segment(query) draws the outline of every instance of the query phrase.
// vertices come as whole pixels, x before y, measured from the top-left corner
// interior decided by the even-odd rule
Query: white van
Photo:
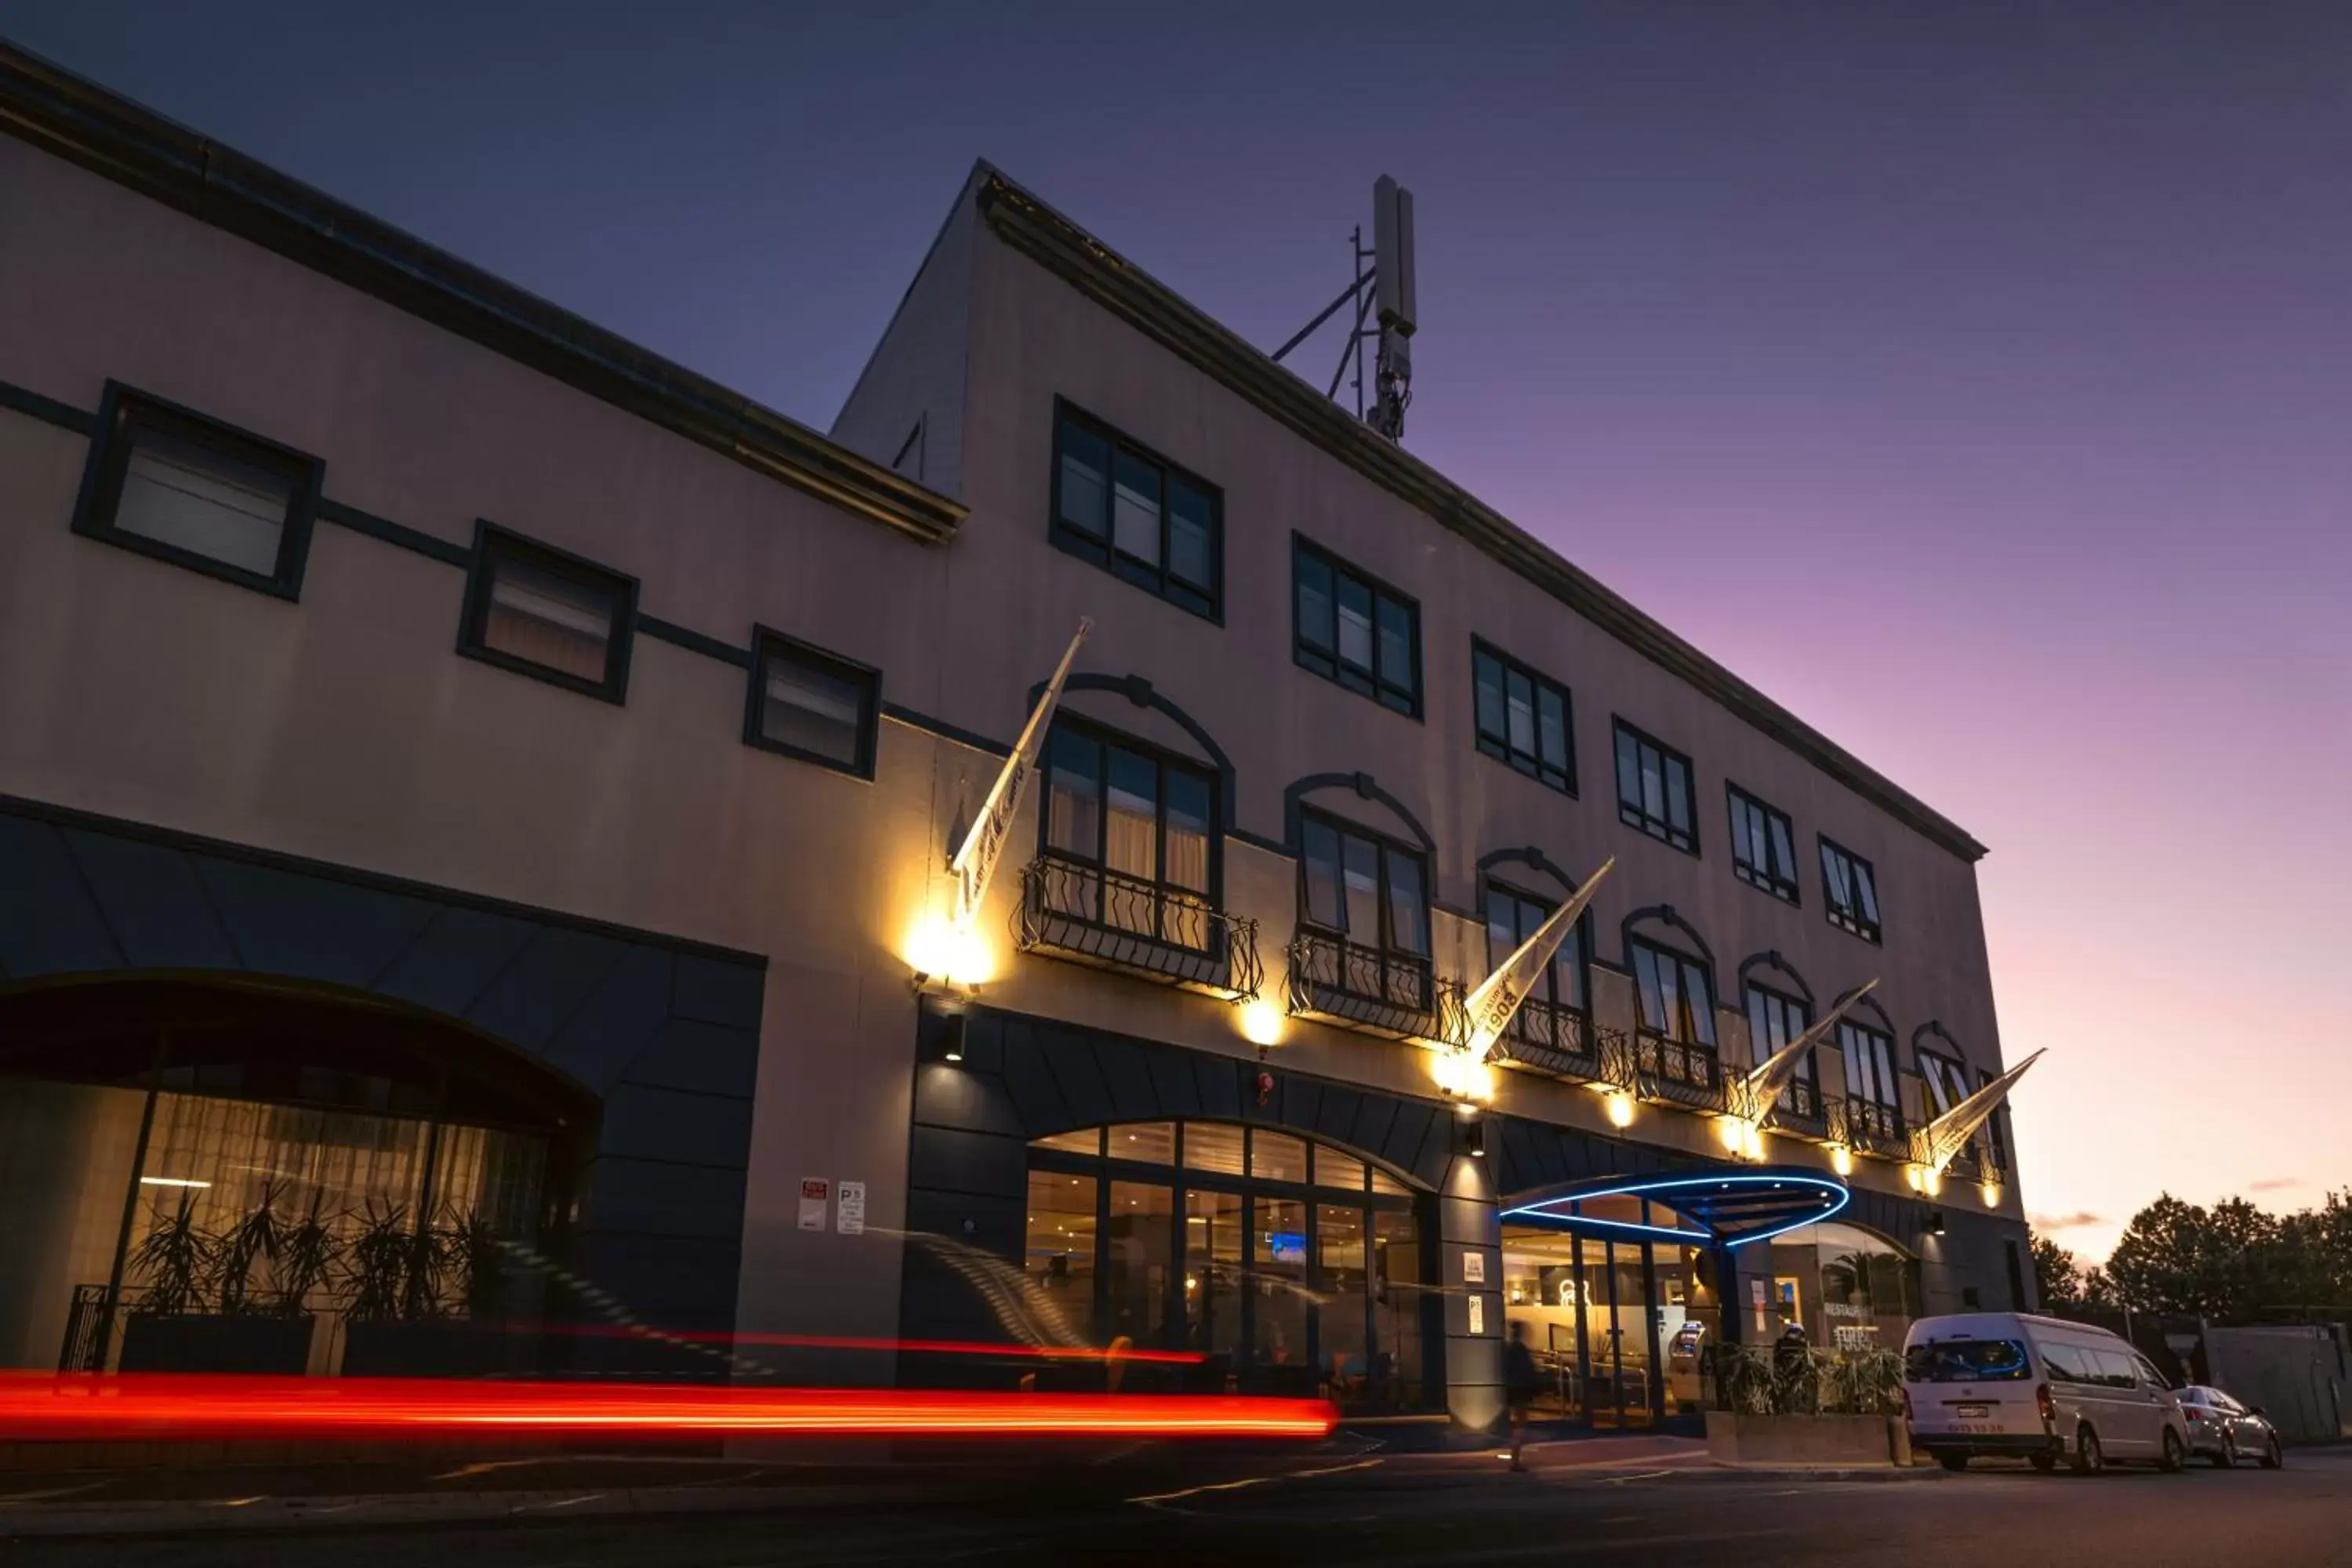
[[[2179,1470],[2189,1451],[2187,1426],[2178,1400],[2161,1374],[2122,1337],[2095,1326],[2016,1313],[1980,1312],[1918,1320],[1906,1336],[1904,1395],[1912,1444],[1957,1471],[1978,1455],[2022,1457],[2047,1472],[2063,1457],[2078,1473],[2096,1472],[2112,1460],[2147,1461],[2168,1471]]]

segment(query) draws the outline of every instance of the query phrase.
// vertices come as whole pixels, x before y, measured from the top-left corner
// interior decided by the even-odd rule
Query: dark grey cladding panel
[[[1322,1085],[1316,1080],[1278,1074],[1281,1121],[1291,1128],[1311,1132],[1316,1129],[1322,1100]]]
[[[919,1063],[915,1077],[913,1119],[917,1123],[983,1131],[1025,1140],[1027,1126],[1003,1079],[942,1061]]]
[[[618,1321],[639,1316],[665,1328],[724,1329],[731,1326],[739,1268],[739,1247],[736,1237],[719,1239],[599,1229],[583,1228],[574,1247],[583,1273],[619,1304]],[[585,1322],[614,1321],[615,1318],[592,1309],[580,1314]]]
[[[1500,1385],[1501,1380],[1501,1342],[1494,1311],[1486,1313],[1489,1333],[1475,1337],[1466,1337],[1467,1297],[1448,1298],[1446,1314],[1448,1332],[1444,1348],[1448,1385],[1452,1387]]]
[[[1113,1107],[1088,1037],[1045,1025],[1035,1028],[1038,1045],[1076,1125],[1089,1125],[1116,1120]]]
[[[917,1184],[906,1194],[906,1257],[911,1268],[914,1260],[929,1260],[960,1279],[955,1264],[997,1284],[1012,1284],[1016,1300],[1023,1252],[1028,1243],[1028,1180],[1024,1179],[1019,1194],[990,1194],[986,1192],[940,1192]],[[1012,1274],[971,1257],[973,1252],[1012,1266]],[[970,1285],[961,1293],[979,1295]]]
[[[494,1034],[542,1053],[549,1040],[574,1014],[627,950],[622,942],[591,933],[542,926],[483,995],[467,1011],[467,1020]]]
[[[1515,1119],[1496,1118],[1490,1122],[1490,1157],[1495,1163],[1494,1179],[1497,1192],[1508,1194],[1540,1184],[1540,1163],[1537,1152],[1536,1142],[1526,1124]]]
[[[1449,1246],[1449,1258],[1456,1245],[1484,1247],[1495,1222],[1496,1205],[1482,1199],[1441,1194],[1438,1199],[1441,1238]],[[1450,1284],[1461,1279],[1457,1263],[1448,1268],[1447,1280]]]
[[[659,949],[633,945],[608,969],[544,1049],[548,1060],[601,1094],[624,1079],[627,1068],[668,1020],[672,955]],[[748,1094],[750,1085],[730,1086],[728,1092]]]
[[[598,1231],[670,1235],[729,1240],[740,1240],[745,1197],[745,1175],[740,1169],[606,1157],[594,1162],[587,1182]]]
[[[1449,1142],[1434,1108],[1400,1101],[1395,1120],[1381,1152],[1391,1163],[1412,1173],[1423,1184],[1433,1188],[1441,1184],[1450,1156]]]
[[[377,993],[453,1016],[461,1016],[516,957],[538,928],[525,921],[501,914],[465,908],[444,907],[373,988]]]
[[[1361,1097],[1353,1131],[1343,1141],[1357,1148],[1393,1161],[1389,1152],[1388,1140],[1394,1124],[1398,1101],[1382,1095],[1366,1094]]]
[[[1241,1119],[1243,1103],[1242,1080],[1244,1065],[1228,1059],[1202,1056],[1194,1059],[1194,1077],[1200,1091],[1200,1114],[1206,1119],[1232,1121]]]
[[[761,1025],[764,971],[755,965],[683,952],[677,959],[672,1009],[678,1016],[756,1031]]]
[[[909,1184],[937,1191],[1016,1197],[1026,1194],[1027,1148],[1022,1139],[957,1129],[918,1125],[910,1131]]]
[[[964,1066],[969,1072],[999,1073],[1005,1069],[1008,1037],[1013,1028],[1002,1016],[984,1009],[972,1009],[967,1015]],[[948,1025],[945,1016],[926,1011],[921,1017],[927,1044]],[[1031,1059],[1034,1060],[1034,1049],[1030,1050]]]
[[[131,967],[168,970],[237,969],[243,967],[193,870],[187,856],[176,850],[132,839],[67,828],[66,840]]]
[[[740,1169],[747,1163],[752,1103],[747,1099],[694,1094],[641,1085],[622,1084],[607,1094],[600,1152]]]
[[[1097,1037],[1094,1043],[1096,1058],[1112,1110],[1106,1120],[1116,1121],[1149,1120],[1160,1114],[1159,1100],[1141,1051],[1133,1042],[1108,1037]]]
[[[1325,1085],[1311,1131],[1327,1139],[1345,1145],[1353,1142],[1364,1096],[1357,1091],[1334,1085]]]
[[[1198,1081],[1186,1053],[1157,1047],[1147,1051],[1146,1059],[1162,1113],[1171,1117],[1196,1117],[1202,1113]]]
[[[673,1017],[667,1020],[627,1065],[622,1076],[630,1082],[702,1092],[750,1096],[758,1066],[758,1034],[754,1031]]]
[[[1003,1046],[1003,1083],[1021,1121],[1021,1129],[1031,1137],[1043,1136],[1082,1124],[1070,1107],[1036,1043],[1035,1031],[1024,1023],[1006,1019],[1001,1025]]]
[[[356,989],[369,987],[396,961],[431,921],[437,907],[428,900],[278,868],[207,857],[197,857],[194,868],[247,968],[260,973],[301,976]]]
[[[123,959],[66,847],[60,830],[47,823],[0,814],[0,965],[13,977],[103,971],[121,966]]]

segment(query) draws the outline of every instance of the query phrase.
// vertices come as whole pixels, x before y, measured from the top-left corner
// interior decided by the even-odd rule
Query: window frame
[[[1472,715],[1475,747],[1484,754],[1510,767],[1514,772],[1572,798],[1579,798],[1579,790],[1572,691],[1566,685],[1545,675],[1482,637],[1472,635]],[[1515,674],[1529,681],[1536,706],[1534,715],[1536,752],[1523,761],[1508,737],[1508,682]],[[1505,680],[1506,718],[1504,733],[1496,737],[1484,729],[1478,708],[1480,658],[1495,660]],[[1541,699],[1548,690],[1559,698],[1564,762],[1559,779],[1552,778],[1542,757]]]
[[[1713,981],[1713,964],[1704,958],[1652,938],[1636,935],[1627,938],[1626,970],[1634,979],[1634,1020],[1636,1032],[1714,1054],[1720,1066],[1721,1038],[1714,1015],[1719,1005]],[[1682,1024],[1695,1026],[1700,1012],[1691,1005],[1685,973],[1694,969],[1704,978],[1707,992],[1706,1037],[1702,1039],[1695,1027],[1687,1035],[1653,1029],[1643,1017],[1636,949],[1648,950],[1654,962],[1668,959],[1677,965],[1676,998]]]
[[[1976,1091],[1969,1081],[1972,1075],[1967,1064],[1956,1057],[1915,1044],[1913,1051],[1914,1067],[1922,1082],[1925,1119],[1930,1121],[1948,1112]],[[1950,1087],[1957,1091],[1950,1104],[1938,1104],[1937,1072],[1933,1068],[1942,1068],[1950,1075]]]
[[[1378,954],[1384,971],[1391,961],[1401,960],[1422,966],[1434,984],[1435,937],[1428,854],[1339,816],[1303,806],[1300,812],[1297,894],[1298,925],[1340,939],[1342,944]],[[1332,828],[1340,839],[1339,915],[1346,921],[1345,841],[1349,836],[1370,843],[1380,852],[1376,885],[1381,928],[1378,942],[1366,943],[1344,924],[1334,928],[1314,918],[1309,892],[1306,830],[1310,821]],[[1415,863],[1420,872],[1421,910],[1428,951],[1417,952],[1396,944],[1393,939],[1394,910],[1391,894],[1390,857],[1399,855]]]
[[[1420,602],[1297,531],[1293,532],[1291,601],[1294,663],[1303,669],[1368,700],[1384,710],[1421,722],[1425,721],[1424,644]],[[1345,576],[1368,592],[1371,604],[1371,664],[1368,674],[1356,674],[1359,668],[1343,659],[1338,643],[1339,583]],[[1332,578],[1333,637],[1328,654],[1306,643],[1299,603],[1300,563],[1309,557],[1318,562]],[[1410,685],[1406,706],[1399,707],[1388,695],[1401,690],[1384,679],[1380,669],[1381,607],[1384,599],[1401,608],[1408,618]]]
[[[1790,816],[1727,779],[1726,784],[1734,877],[1747,885],[1793,908],[1801,908],[1801,873],[1794,858],[1795,832]],[[1741,857],[1745,836],[1742,827],[1743,806],[1760,813],[1765,822],[1765,846],[1769,856],[1775,843],[1771,832],[1776,826],[1780,829],[1790,858],[1785,888],[1769,868],[1756,868]]]
[[[1149,593],[1174,607],[1222,626],[1224,623],[1225,577],[1225,511],[1223,488],[1172,461],[1058,394],[1054,402],[1048,508],[1048,536],[1054,546]],[[1160,471],[1160,560],[1152,568],[1119,551],[1116,542],[1115,500],[1118,455],[1121,450]],[[1098,539],[1065,521],[1063,514],[1064,429],[1074,424],[1106,442],[1110,453],[1109,469],[1105,475],[1105,532]],[[1176,479],[1205,497],[1209,503],[1209,569],[1213,581],[1204,593],[1174,573],[1170,563],[1171,524],[1170,479]]]
[[[1697,858],[1702,858],[1702,841],[1696,801],[1696,775],[1692,758],[1618,715],[1612,715],[1612,770],[1617,787],[1620,822],[1659,842]],[[1639,765],[1638,748],[1646,746],[1660,755],[1661,790],[1670,803],[1672,795],[1665,783],[1667,763],[1679,763],[1684,773],[1685,798],[1690,816],[1687,844],[1675,842],[1671,819],[1663,819],[1664,833],[1653,827],[1641,802],[1625,799],[1623,775],[1617,764],[1618,741],[1629,738],[1637,747],[1637,770]]]
[[[72,532],[289,602],[299,602],[322,489],[324,459],[111,379],[106,382],[70,527]],[[120,527],[117,519],[137,427],[142,426],[215,451],[237,461],[285,475],[293,481],[287,513],[281,522],[278,560],[271,574],[257,573],[197,551]]]
[[[1203,900],[1211,910],[1223,912],[1223,862],[1226,826],[1221,778],[1214,767],[1087,717],[1057,710],[1039,755],[1036,855],[1075,861],[1088,870],[1143,882],[1134,873],[1110,868],[1106,858],[1109,824],[1108,756],[1097,776],[1097,849],[1091,858],[1054,844],[1052,837],[1052,784],[1055,735],[1066,727],[1103,747],[1117,747],[1151,761],[1155,767],[1154,871],[1150,883],[1159,900]],[[1166,879],[1169,795],[1165,783],[1171,767],[1192,774],[1206,785],[1210,812],[1206,890],[1194,889]]]
[[[1530,990],[1526,1000],[1542,1002],[1557,1012],[1578,1017],[1589,1025],[1592,1019],[1592,956],[1590,939],[1591,925],[1589,909],[1580,914],[1561,941],[1577,943],[1577,968],[1584,1002],[1580,1005],[1561,1000],[1557,992],[1556,953],[1544,964],[1540,986]],[[1489,973],[1510,954],[1496,955],[1492,951],[1493,901],[1498,895],[1538,909],[1547,920],[1559,909],[1562,900],[1547,900],[1503,879],[1489,875],[1482,880],[1481,901],[1482,923],[1488,946],[1487,965]],[[1523,943],[1531,931],[1517,939]],[[1515,908],[1514,930],[1518,925]]]
[[[882,670],[768,626],[755,625],[752,634],[743,740],[748,746],[796,759],[848,776],[871,781],[875,776],[882,694]],[[858,685],[863,692],[856,756],[850,763],[769,737],[764,731],[766,668],[771,654],[782,654],[815,667],[826,674]]]
[[[1841,1067],[1846,1067],[1844,1090],[1846,1097],[1894,1111],[1897,1126],[1905,1123],[1901,1085],[1902,1069],[1894,1033],[1860,1021],[1850,1014],[1837,1023],[1832,1037],[1841,1053]],[[1883,1080],[1884,1096],[1864,1093],[1854,1080],[1850,1067],[1853,1053],[1845,1044],[1848,1030],[1863,1039],[1865,1049],[1873,1041],[1884,1047],[1873,1065],[1882,1069],[1871,1076]]]
[[[461,614],[457,652],[465,657],[618,706],[625,704],[638,614],[639,581],[635,577],[483,519],[478,520]],[[497,560],[510,559],[581,582],[620,589],[607,651],[605,678],[593,681],[489,646],[486,637]]]
[[[1824,910],[1828,923],[1874,945],[1883,945],[1883,905],[1874,863],[1823,834],[1817,835],[1822,866]],[[1850,911],[1841,910],[1836,892],[1837,880],[1827,863],[1832,855],[1846,861],[1855,907]],[[1862,916],[1860,884],[1853,879],[1856,868],[1870,886],[1868,902],[1879,910],[1880,920],[1869,922]]]
[[[1743,983],[1743,1016],[1748,1026],[1751,1067],[1760,1066],[1777,1047],[1769,1047],[1768,1040],[1757,1037],[1757,998],[1768,999],[1783,1010],[1782,1025],[1785,1030],[1788,1021],[1786,1010],[1793,1010],[1803,1018],[1795,1034],[1789,1036],[1791,1043],[1815,1022],[1811,1005],[1798,995],[1750,978]],[[1817,1058],[1821,1048],[1818,1043],[1801,1058],[1797,1076],[1812,1086],[1817,1107],[1821,1099]]]

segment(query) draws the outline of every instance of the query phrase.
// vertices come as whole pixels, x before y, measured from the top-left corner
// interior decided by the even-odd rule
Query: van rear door
[[[1906,1380],[1911,1400],[1913,1429],[1922,1439],[1938,1434],[1960,1436],[2032,1436],[2042,1432],[2030,1349],[2022,1338],[1982,1336],[1948,1339],[1912,1344],[1906,1352]]]

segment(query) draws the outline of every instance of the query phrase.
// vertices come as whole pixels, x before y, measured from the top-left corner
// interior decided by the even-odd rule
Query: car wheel
[[[1946,1452],[1937,1455],[1938,1461],[1948,1471],[1958,1472],[1966,1470],[1969,1461],[1969,1456],[1964,1453],[1951,1452]]]
[[[2056,1467],[2056,1456],[2044,1452],[2038,1452],[2029,1455],[2029,1462],[2037,1472],[2047,1474],[2053,1472]]]
[[[2105,1468],[2104,1453],[2095,1431],[2086,1424],[2079,1429],[2075,1449],[2071,1461],[2073,1470],[2079,1475],[2099,1474]]]
[[[2215,1468],[2232,1468],[2237,1465],[2238,1459],[2233,1436],[2224,1433],[2220,1450],[2209,1458]]]
[[[2184,1468],[2186,1457],[2185,1446],[2177,1433],[2168,1426],[2164,1431],[2158,1466],[2164,1473],[2177,1473]]]
[[[2275,1469],[2282,1468],[2284,1461],[2283,1447],[2274,1433],[2269,1438],[2260,1462],[2263,1468]]]

